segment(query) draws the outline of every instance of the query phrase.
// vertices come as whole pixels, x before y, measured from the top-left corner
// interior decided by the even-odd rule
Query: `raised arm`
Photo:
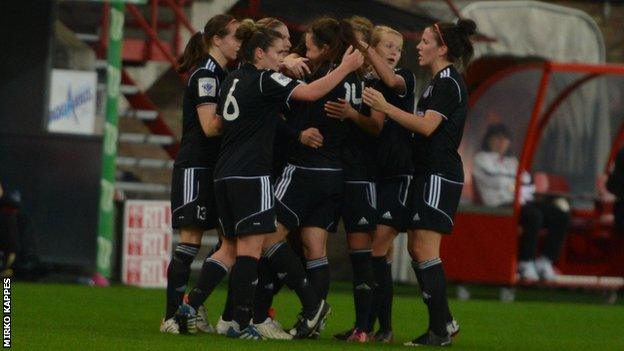
[[[300,85],[294,89],[291,97],[296,100],[311,101],[315,101],[328,93],[335,87],[350,73],[358,69],[363,63],[363,55],[357,50],[350,46],[345,53],[339,66],[334,70],[325,76],[307,85],[303,84]]]
[[[370,46],[367,47],[366,53],[369,60],[372,64],[375,70],[382,81],[386,85],[395,91],[398,95],[404,95],[407,89],[405,79],[399,75],[395,74],[394,70],[390,67],[386,61],[377,53],[375,49]]]

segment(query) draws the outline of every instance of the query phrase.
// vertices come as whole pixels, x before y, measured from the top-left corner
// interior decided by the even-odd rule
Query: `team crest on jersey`
[[[425,91],[423,95],[424,98],[426,98],[431,95],[431,94],[433,87],[432,85],[429,85]]]
[[[200,78],[198,81],[198,93],[199,97],[204,97],[206,96],[215,97],[217,92],[216,86],[216,82],[215,78]]]
[[[277,82],[279,84],[285,87],[292,81],[292,79],[280,73],[276,72],[272,74],[271,73],[271,78]]]

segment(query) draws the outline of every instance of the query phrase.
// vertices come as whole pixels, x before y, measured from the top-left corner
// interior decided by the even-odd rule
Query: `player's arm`
[[[314,148],[318,148],[322,146],[323,142],[323,137],[317,128],[309,128],[302,131],[298,131],[298,130],[289,126],[283,118],[279,117],[278,118],[276,133],[278,137],[282,137],[289,140],[296,140],[302,144]]]
[[[428,137],[438,128],[444,118],[442,114],[433,110],[426,110],[424,117],[419,117],[411,113],[406,112],[388,103],[380,92],[372,88],[365,88],[363,95],[363,101],[373,109],[385,114],[390,118],[394,120],[405,128],[413,132],[421,134]]]
[[[348,119],[352,120],[355,123],[362,129],[373,136],[378,136],[380,133],[384,123],[385,115],[379,111],[371,110],[371,116],[369,117],[362,114],[353,108],[349,102],[344,99],[338,99],[338,102],[332,101],[327,102],[324,107],[325,111],[328,116],[333,118]]]
[[[296,100],[309,101],[315,101],[328,93],[335,87],[350,73],[358,69],[363,63],[363,56],[359,51],[350,46],[345,53],[339,66],[334,70],[325,76],[309,84],[301,84],[292,91],[292,98]]]
[[[208,137],[212,137],[217,136],[221,134],[221,130],[222,124],[221,119],[217,116],[216,111],[217,105],[213,103],[207,103],[201,105],[197,107],[197,111],[201,127],[204,133]]]
[[[376,50],[369,45],[366,51],[367,56],[369,60],[373,66],[376,72],[384,84],[391,88],[395,92],[400,95],[404,95],[407,89],[405,79],[401,76],[395,73],[394,71],[388,64],[376,51]]]

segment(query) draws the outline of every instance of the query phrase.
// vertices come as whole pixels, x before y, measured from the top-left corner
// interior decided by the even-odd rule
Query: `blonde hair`
[[[354,31],[361,33],[364,41],[368,44],[370,44],[374,27],[374,24],[367,18],[360,16],[354,15],[348,19],[352,26]]]
[[[382,25],[378,25],[373,28],[370,45],[374,47],[378,45],[381,40],[383,35],[386,34],[391,34],[399,36],[403,42],[404,39],[402,34],[396,30],[390,27]]]
[[[265,17],[255,22],[257,26],[262,27],[264,27],[272,30],[276,30],[280,27],[285,26],[283,27],[287,27],[286,24],[279,20],[275,18],[271,17]]]

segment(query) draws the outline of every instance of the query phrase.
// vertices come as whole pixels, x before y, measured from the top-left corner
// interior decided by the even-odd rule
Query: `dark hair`
[[[499,136],[503,136],[511,141],[512,137],[511,133],[507,127],[507,126],[501,123],[496,123],[489,125],[483,138],[481,146],[481,150],[486,151],[491,151],[489,145],[489,141],[492,137]]]
[[[179,73],[186,73],[199,63],[201,60],[205,59],[212,44],[212,40],[213,36],[226,37],[229,33],[227,26],[236,20],[233,16],[225,14],[221,14],[213,17],[207,22],[202,31],[193,34],[186,46],[183,54],[178,60],[179,67],[178,70]]]
[[[325,45],[327,48],[327,52],[314,62],[312,70],[315,71],[321,64],[329,62],[332,63],[338,63],[350,45],[357,49],[362,49],[355,35],[353,27],[349,21],[344,19],[339,21],[335,19],[327,17],[323,17],[314,21],[308,31],[312,36],[312,40],[317,47],[321,48]]]
[[[255,49],[260,48],[265,51],[278,39],[282,39],[282,35],[277,31],[257,25],[252,19],[247,19],[242,21],[235,34],[236,38],[241,41],[241,47],[239,54],[245,62],[254,64]]]
[[[476,31],[476,23],[469,19],[460,19],[457,24],[449,23],[437,23],[430,27],[436,36],[435,39],[438,45],[446,45],[448,49],[447,54],[448,59],[455,63],[460,63],[463,68],[467,67],[468,64],[474,53],[474,49],[470,38]]]

